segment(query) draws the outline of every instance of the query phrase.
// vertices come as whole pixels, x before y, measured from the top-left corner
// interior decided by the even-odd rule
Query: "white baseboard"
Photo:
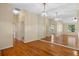
[[[49,43],[61,46],[72,49],[77,50],[79,50],[78,48],[70,47],[71,46],[66,46],[61,44],[49,42],[45,40],[40,40],[40,41]],[[51,46],[53,46],[52,44]]]
[[[35,40],[26,40],[28,41],[24,41],[24,43],[28,43],[33,41],[37,41]]]
[[[1,50],[13,47],[13,45],[9,45],[11,46],[8,46],[1,48],[0,49]]]

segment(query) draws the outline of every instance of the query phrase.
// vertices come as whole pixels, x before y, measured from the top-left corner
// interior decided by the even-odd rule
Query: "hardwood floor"
[[[1,55],[1,50],[0,52],[0,57]]]
[[[79,55],[79,51],[74,50],[72,49],[66,48],[62,46],[57,45],[45,42],[39,40],[28,43],[23,43],[17,40],[16,41],[14,45],[14,47],[2,50],[1,53],[2,51],[2,56],[76,56],[74,55],[78,56]]]

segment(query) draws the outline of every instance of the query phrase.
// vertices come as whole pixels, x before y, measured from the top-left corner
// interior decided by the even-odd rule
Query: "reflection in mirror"
[[[77,32],[77,25],[75,24],[64,24],[61,22],[57,22],[57,24],[56,25],[52,24],[49,26],[49,29],[50,37],[48,37],[44,40],[47,42],[54,44],[60,45],[65,47],[74,49],[79,50],[79,38],[78,40],[79,34]],[[77,53],[78,52],[74,52],[75,56]]]
[[[70,32],[75,32],[75,25],[73,24],[69,25],[68,24],[68,28]]]

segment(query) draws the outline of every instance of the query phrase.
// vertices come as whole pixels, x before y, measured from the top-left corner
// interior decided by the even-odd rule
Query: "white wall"
[[[25,27],[24,22],[24,16],[25,16],[23,12],[21,10],[19,14],[20,15],[18,15],[16,20],[17,20],[16,24],[17,28],[16,37],[17,39],[22,41],[24,36],[24,25]]]
[[[12,13],[12,9],[10,5],[8,4],[0,4],[0,50],[5,48],[12,47],[13,46],[13,42],[12,31],[12,19],[13,21],[12,15],[13,17]]]
[[[22,16],[19,20],[25,21],[24,22],[24,27],[25,25],[24,30],[24,34],[23,32],[24,36],[24,43],[30,42],[36,40],[38,40],[42,38],[46,37],[46,27],[47,23],[43,17],[39,15],[32,13],[31,12],[22,10],[20,15],[22,15]],[[21,32],[19,35],[22,34]],[[48,20],[47,18],[46,20]]]
[[[37,32],[37,16],[34,14],[29,12],[25,13],[27,14],[25,18],[25,38],[24,42],[30,42],[36,40],[37,40],[38,35]]]
[[[37,27],[38,33],[38,39],[45,38],[46,36],[46,18],[41,17],[43,16],[38,16],[38,20],[37,18],[38,24],[37,22],[38,29]]]

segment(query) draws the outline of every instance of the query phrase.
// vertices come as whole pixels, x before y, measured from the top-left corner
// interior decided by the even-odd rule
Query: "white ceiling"
[[[63,21],[64,22],[68,23],[72,23],[72,18],[75,17],[76,17],[77,10],[79,10],[78,4],[76,3],[47,3],[46,8],[47,12],[47,16],[51,18],[55,18],[56,16],[56,12],[58,12],[57,17]],[[14,9],[15,8],[16,8],[28,10],[35,13],[41,14],[43,10],[43,4],[41,3],[14,3],[12,4]]]

